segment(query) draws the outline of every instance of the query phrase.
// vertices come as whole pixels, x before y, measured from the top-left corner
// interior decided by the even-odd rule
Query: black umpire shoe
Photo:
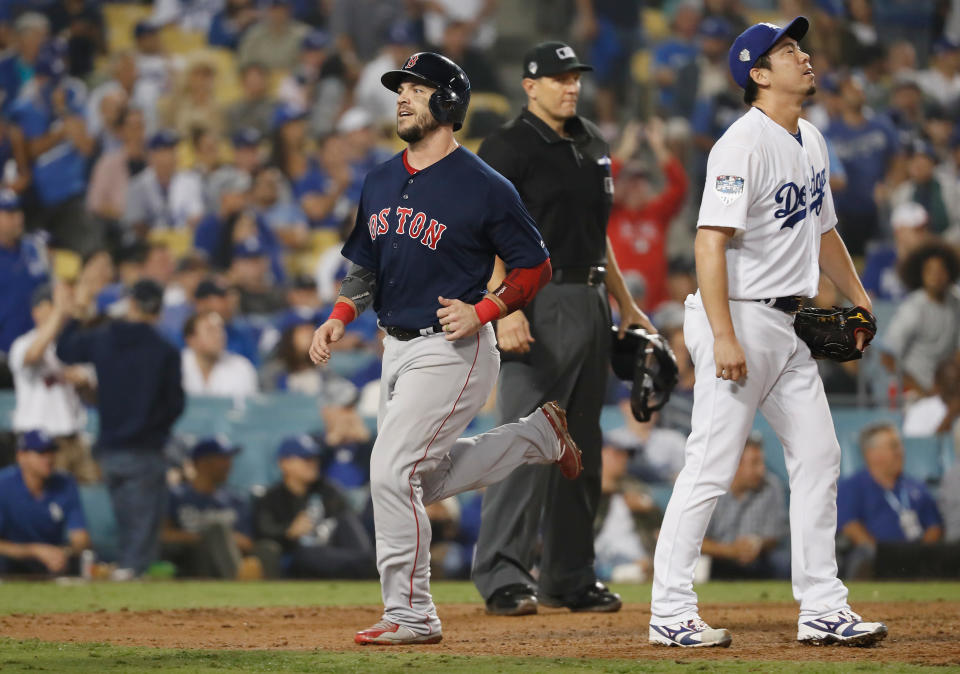
[[[575,592],[558,597],[554,596],[540,595],[540,602],[545,606],[555,608],[567,608],[573,612],[595,612],[610,613],[619,611],[622,605],[620,596],[616,593],[612,592],[600,582],[598,581]]]
[[[538,610],[538,600],[534,589],[525,584],[519,583],[505,586],[497,589],[486,601],[486,612],[491,615],[518,616],[536,614]]]

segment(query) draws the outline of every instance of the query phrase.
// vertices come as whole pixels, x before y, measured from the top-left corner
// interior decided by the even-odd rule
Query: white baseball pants
[[[470,438],[459,438],[487,400],[495,384],[500,367],[493,328],[486,324],[476,336],[448,342],[442,333],[403,342],[391,337],[385,338],[377,437],[371,457],[371,492],[375,519],[377,560],[386,619],[422,634],[439,631],[440,623],[429,589],[431,528],[424,505],[499,481],[520,465],[530,463],[550,463],[559,459],[560,443],[545,415],[539,409],[529,416]]]
[[[801,620],[819,617],[847,607],[847,589],[837,577],[835,542],[837,481],[840,470],[840,450],[819,372],[806,344],[794,334],[793,316],[754,301],[730,301],[730,308],[736,335],[745,353],[748,375],[742,384],[716,378],[712,332],[699,294],[687,296],[683,335],[695,365],[694,402],[691,433],[686,444],[684,467],[677,479],[663,521],[655,555],[650,623],[662,625],[684,621],[697,615],[697,597],[693,589],[693,577],[703,539],[718,497],[728,490],[758,409],[771,425],[783,445],[789,478],[792,582],[794,598],[800,602]]]

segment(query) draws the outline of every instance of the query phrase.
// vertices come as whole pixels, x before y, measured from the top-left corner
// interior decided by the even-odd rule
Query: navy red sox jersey
[[[418,172],[407,166],[403,151],[370,172],[364,183],[355,226],[341,253],[353,262],[376,273],[377,287],[373,305],[382,325],[417,330],[437,323],[438,296],[474,304],[482,298],[492,271],[495,254],[503,259],[507,269],[536,267],[550,256],[534,223],[513,185],[471,152],[461,146],[441,160]]]

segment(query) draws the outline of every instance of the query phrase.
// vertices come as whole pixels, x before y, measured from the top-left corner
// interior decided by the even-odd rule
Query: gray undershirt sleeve
[[[343,280],[341,288],[340,295],[353,301],[358,316],[373,302],[376,290],[376,273],[355,263],[351,263],[346,276]]]

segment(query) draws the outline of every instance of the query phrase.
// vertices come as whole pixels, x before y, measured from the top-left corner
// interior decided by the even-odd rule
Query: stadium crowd
[[[365,173],[395,153],[395,95],[380,84],[380,75],[423,47],[446,54],[462,66],[472,82],[473,105],[460,140],[474,150],[487,132],[516,115],[521,51],[543,36],[570,40],[597,70],[585,79],[580,113],[596,121],[611,144],[616,197],[607,232],[633,294],[674,347],[681,380],[668,405],[648,424],[633,421],[623,386],[611,380],[607,407],[623,419],[604,434],[603,497],[596,525],[597,569],[604,581],[647,579],[665,490],[680,470],[692,406],[693,368],[682,340],[683,298],[696,290],[691,244],[708,149],[745,108],[740,90],[728,76],[727,48],[751,22],[807,14],[818,93],[804,113],[826,136],[840,230],[876,303],[881,332],[864,362],[820,364],[828,395],[878,413],[846,452],[863,452],[840,482],[840,537],[851,578],[909,567],[917,546],[960,542],[960,424],[960,4],[931,0],[592,0],[533,3],[522,48],[509,48],[516,35],[497,35],[505,8],[495,0],[161,0],[150,6],[79,0],[14,0],[0,5],[0,316],[0,385],[17,391],[5,468],[0,473],[0,573],[79,573],[90,541],[77,485],[107,484],[118,525],[119,549],[111,577],[122,580],[157,571],[166,559],[180,575],[222,577],[376,577],[367,486],[382,334],[371,311],[350,324],[336,354],[354,367],[316,369],[306,356],[313,330],[328,315],[346,268],[339,247],[352,227]],[[702,577],[788,577],[785,487],[764,462],[770,450],[756,434],[749,441],[731,491],[719,503],[703,547]],[[243,438],[169,436],[189,399],[206,396],[240,399],[264,393],[311,395],[321,411],[314,436],[290,436],[274,447],[278,482],[240,495],[226,483]],[[434,577],[467,577],[479,525],[481,493],[432,505]],[[909,474],[914,448],[937,464],[921,475]],[[838,301],[825,280],[815,303],[826,307]],[[87,410],[98,410],[99,437],[89,439]]]

